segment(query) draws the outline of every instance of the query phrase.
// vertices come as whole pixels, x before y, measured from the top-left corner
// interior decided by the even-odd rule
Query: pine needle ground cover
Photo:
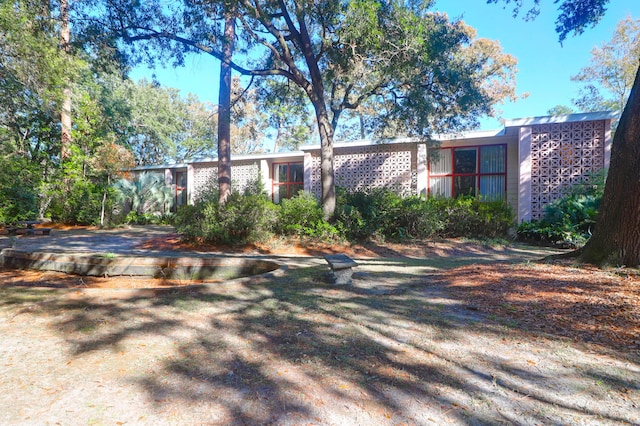
[[[112,289],[58,289],[16,285],[36,278],[10,271],[1,271],[0,308],[0,422],[4,424],[54,423],[73,424],[332,424],[639,424],[640,367],[638,303],[640,279],[633,271],[606,271],[572,265],[525,262],[541,255],[519,247],[499,249],[459,242],[445,242],[406,247],[390,245],[366,248],[386,255],[361,257],[352,287],[336,287],[327,282],[327,267],[320,258],[297,258],[286,275],[208,287],[207,291],[178,292],[152,296],[128,292],[125,296]],[[40,279],[57,283],[66,278],[49,274]]]

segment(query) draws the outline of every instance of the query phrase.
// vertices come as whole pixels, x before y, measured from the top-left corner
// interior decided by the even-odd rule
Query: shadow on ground
[[[286,276],[161,296],[136,295],[111,299],[108,293],[79,293],[24,289],[2,289],[0,307],[12,323],[38,318],[63,340],[69,360],[111,356],[109,371],[123,371],[120,382],[145,393],[154,414],[186,423],[253,424],[443,424],[494,424],[639,423],[640,367],[637,360],[611,350],[604,354],[552,335],[532,334],[475,309],[469,302],[446,289],[455,282],[437,275],[438,266],[428,261],[374,260],[363,262],[357,287],[338,288],[327,283],[324,265],[292,270]],[[360,289],[381,284],[399,289],[394,294],[372,294]],[[134,369],[126,358],[118,365],[118,351],[133,351],[138,361]],[[135,420],[139,407],[134,407],[130,417]],[[91,379],[91,369],[80,372]]]

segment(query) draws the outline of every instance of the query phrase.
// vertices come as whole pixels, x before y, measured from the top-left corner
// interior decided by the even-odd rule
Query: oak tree
[[[220,60],[223,66],[240,74],[264,77],[277,76],[286,78],[304,92],[313,109],[321,147],[321,181],[323,210],[326,217],[332,216],[335,206],[335,192],[333,162],[333,140],[335,128],[342,112],[354,108],[373,97],[382,107],[380,121],[392,131],[426,137],[435,131],[454,131],[474,125],[479,116],[491,112],[491,105],[497,100],[485,83],[511,77],[514,63],[510,61],[506,64],[483,55],[469,55],[473,34],[462,22],[449,22],[445,15],[429,12],[432,2],[391,2],[371,0],[314,2],[301,0],[244,0],[220,2],[173,2],[112,0],[92,2],[81,22],[93,22],[93,31],[110,30],[110,37],[117,37],[136,46],[130,53],[151,62],[170,59],[176,65],[183,63],[186,52],[206,53]],[[219,126],[228,126],[226,112],[220,110]],[[238,54],[230,55],[230,41],[236,42]],[[219,152],[227,156],[229,151],[220,139]],[[232,41],[227,33],[233,25],[236,32]],[[221,164],[227,160],[219,157]]]

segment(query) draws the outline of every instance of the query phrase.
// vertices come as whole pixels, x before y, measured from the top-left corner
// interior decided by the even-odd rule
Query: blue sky
[[[558,104],[570,105],[572,98],[576,97],[580,85],[569,79],[590,62],[590,49],[611,39],[617,22],[629,15],[640,19],[640,0],[612,0],[604,18],[595,28],[588,30],[580,36],[567,38],[561,47],[555,30],[556,6],[552,0],[543,0],[541,14],[533,21],[526,22],[520,17],[513,19],[510,8],[504,9],[502,4],[488,4],[483,0],[436,0],[435,9],[448,14],[450,18],[460,18],[477,30],[479,37],[497,40],[501,43],[504,52],[512,54],[518,59],[517,90],[519,94],[529,93],[528,97],[498,107],[503,111],[502,117],[509,119],[545,115],[549,109]],[[184,68],[157,68],[153,70],[144,67],[135,69],[131,74],[131,78],[137,79],[145,77],[150,80],[153,74],[162,85],[178,88],[183,94],[194,93],[203,101],[217,102],[219,63],[208,55],[192,55],[186,59]],[[501,127],[498,119],[488,118],[481,122],[481,129],[496,129]]]

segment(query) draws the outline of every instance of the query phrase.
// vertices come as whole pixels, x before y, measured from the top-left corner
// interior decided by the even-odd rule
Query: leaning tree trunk
[[[233,53],[235,33],[235,19],[232,13],[226,13],[225,18],[223,60],[221,61],[220,76],[218,119],[218,174],[219,202],[221,206],[225,203],[231,192],[231,140],[230,124],[231,116],[231,62]]]
[[[628,267],[637,267],[640,263],[640,68],[639,68],[626,106],[621,117],[613,140],[610,167],[598,218],[593,235],[580,252],[580,259],[588,263],[624,265]]]

